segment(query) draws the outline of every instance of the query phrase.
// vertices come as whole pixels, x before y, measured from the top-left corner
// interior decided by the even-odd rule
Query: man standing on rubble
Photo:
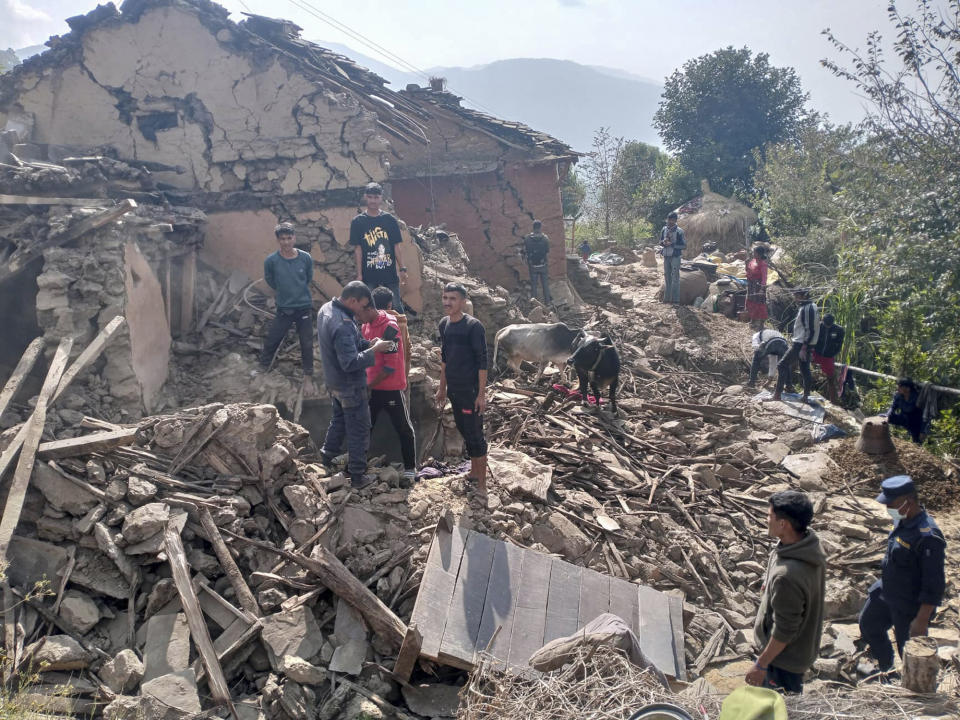
[[[398,220],[391,214],[380,210],[383,190],[380,184],[372,182],[365,186],[364,195],[366,210],[355,217],[351,222],[349,242],[355,249],[357,279],[372,288],[383,286],[390,289],[394,297],[393,304],[396,311],[403,314],[404,308],[400,293],[401,282],[406,283],[407,268],[403,264],[400,247],[403,239]]]
[[[451,404],[457,429],[463,437],[471,462],[471,469],[466,479],[470,482],[476,482],[478,493],[486,494],[487,445],[483,432],[483,417],[486,406],[485,389],[487,378],[487,351],[484,327],[477,319],[463,312],[467,297],[465,288],[459,283],[449,283],[443,288],[442,303],[446,316],[438,323],[441,342],[441,369],[436,399],[438,409],[442,411],[448,396]]]
[[[363,337],[370,342],[384,337],[396,343],[396,348],[376,356],[375,366],[366,369],[370,397],[369,402],[372,430],[381,410],[385,410],[399,438],[404,468],[402,475],[402,485],[409,488],[416,476],[415,437],[405,392],[407,385],[406,368],[408,336],[404,337],[395,316],[389,312],[392,305],[392,293],[388,288],[380,287],[373,291],[373,296],[375,311],[369,314],[361,329]]]
[[[276,314],[270,327],[259,358],[260,372],[268,372],[275,355],[291,326],[295,326],[299,337],[305,391],[310,395],[315,391],[312,380],[314,365],[313,346],[311,281],[313,276],[313,260],[310,254],[295,247],[295,229],[291,222],[282,222],[275,227],[275,236],[279,245],[279,250],[269,255],[264,262],[264,281],[275,292]]]
[[[683,251],[686,246],[684,230],[677,225],[678,215],[675,211],[667,215],[666,224],[661,231],[659,244],[662,249],[664,265],[664,278],[665,284],[663,302],[673,304],[679,304],[679,276]]]
[[[536,298],[539,283],[542,287],[545,305],[553,304],[549,286],[548,270],[549,238],[542,231],[542,222],[536,219],[533,223],[533,231],[524,238],[522,253],[527,263],[530,277],[531,289],[531,297]]]
[[[374,476],[366,474],[371,422],[368,395],[366,369],[375,364],[375,354],[388,352],[394,346],[390,340],[380,339],[372,343],[362,338],[357,323],[371,320],[376,314],[370,289],[360,281],[352,281],[345,286],[340,295],[322,306],[317,321],[320,352],[326,386],[332,400],[333,412],[321,451],[321,459],[324,465],[331,466],[346,440],[349,456],[347,468],[353,488],[362,488],[374,480]]]
[[[789,384],[793,364],[798,361],[803,382],[802,403],[808,402],[812,384],[812,377],[810,364],[813,351],[817,343],[819,334],[819,310],[810,298],[809,290],[800,287],[794,291],[794,296],[799,306],[794,324],[791,347],[778,364],[778,380],[772,400],[781,400],[784,386]]]
[[[859,623],[862,637],[868,644],[871,655],[877,660],[882,674],[893,668],[894,656],[888,633],[893,626],[898,652],[901,656],[907,638],[927,635],[929,622],[937,606],[941,604],[945,588],[944,560],[946,543],[941,531],[919,502],[913,481],[909,476],[901,475],[883,480],[877,501],[885,505],[894,522],[894,527],[889,535],[880,578],[869,588],[867,600],[860,614]]]
[[[814,513],[812,503],[804,493],[789,490],[774,493],[769,497],[768,536],[779,540],[770,557],[754,630],[755,643],[760,655],[745,676],[746,684],[768,687],[794,693],[802,692],[804,674],[818,657],[824,616],[825,574],[826,558],[817,535],[808,528]]]

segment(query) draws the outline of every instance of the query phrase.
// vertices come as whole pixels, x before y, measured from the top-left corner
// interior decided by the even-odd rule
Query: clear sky
[[[374,52],[310,13],[310,7],[327,14],[419,68],[474,65],[513,57],[550,57],[621,69],[659,82],[687,59],[730,45],[769,53],[773,65],[795,67],[811,97],[812,108],[829,113],[836,122],[859,120],[863,114],[863,104],[847,83],[831,76],[818,62],[834,52],[821,31],[829,27],[850,46],[862,47],[868,31],[880,29],[887,37],[893,34],[886,16],[887,0],[351,0],[224,0],[223,4],[240,18],[241,11],[291,19],[303,27],[305,39],[339,41],[373,57]],[[19,48],[44,42],[51,35],[69,31],[62,19],[94,9],[97,0],[0,0],[0,48]],[[914,3],[900,0],[905,11]]]

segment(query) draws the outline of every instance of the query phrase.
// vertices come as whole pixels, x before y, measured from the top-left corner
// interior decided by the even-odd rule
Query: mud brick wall
[[[222,19],[173,3],[145,8],[135,22],[114,20],[87,29],[63,63],[37,63],[15,77],[15,87],[5,87],[0,105],[0,127],[11,117],[26,118],[33,124],[32,141],[36,143],[107,149],[121,159],[159,163],[179,170],[155,172],[156,180],[181,189],[214,192],[250,191],[285,195],[359,186],[387,175],[380,159],[390,145],[378,132],[376,114],[362,107],[355,95],[331,90],[298,70],[295,62],[283,54],[271,52]]]
[[[562,211],[555,162],[532,165],[510,163],[501,170],[473,175],[452,176],[433,178],[432,191],[429,180],[416,179],[393,181],[392,192],[398,211],[411,225],[444,223],[456,231],[470,259],[470,270],[489,284],[512,289],[529,280],[526,267],[519,254],[523,237],[531,232],[533,219],[543,221],[543,230],[551,239],[549,269],[551,278],[564,278],[566,273]],[[431,212],[431,195],[434,201],[435,212]]]

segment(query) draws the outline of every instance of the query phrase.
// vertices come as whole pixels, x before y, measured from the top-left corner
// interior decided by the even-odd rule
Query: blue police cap
[[[910,476],[904,475],[897,475],[884,480],[881,484],[882,492],[877,496],[876,500],[881,503],[888,505],[897,498],[912,494],[915,494],[915,486]]]

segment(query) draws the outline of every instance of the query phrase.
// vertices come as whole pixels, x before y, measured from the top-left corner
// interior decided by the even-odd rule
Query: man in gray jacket
[[[346,440],[349,456],[347,467],[353,488],[363,488],[375,479],[366,473],[371,423],[368,395],[366,369],[376,364],[374,354],[388,352],[394,344],[382,338],[373,343],[363,339],[357,323],[369,322],[376,318],[377,312],[373,306],[372,291],[361,281],[352,281],[345,286],[340,295],[322,306],[317,319],[318,336],[325,383],[333,404],[333,412],[321,452],[321,458],[324,465],[330,466]]]
[[[683,253],[686,246],[684,230],[677,225],[678,215],[675,211],[667,215],[666,224],[661,231],[659,244],[662,249],[665,284],[663,302],[674,304],[679,303],[679,289],[680,281],[679,276]]]
[[[813,516],[813,506],[806,494],[796,491],[780,491],[769,497],[768,536],[779,540],[770,557],[761,600],[754,628],[755,645],[759,655],[745,677],[747,684],[774,688],[786,692],[801,693],[804,674],[818,657],[824,616],[825,572],[826,558],[816,534],[808,528]]]

